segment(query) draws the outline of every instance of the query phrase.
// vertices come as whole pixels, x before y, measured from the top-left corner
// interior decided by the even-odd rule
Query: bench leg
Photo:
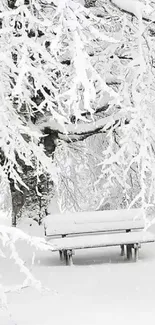
[[[59,252],[60,259],[62,262],[63,258],[63,251],[61,249]]]
[[[121,245],[121,256],[124,256],[125,254],[125,250],[124,245]]]
[[[69,259],[68,264],[69,265],[73,265],[72,251],[73,250],[69,251],[68,256],[68,261]]]
[[[72,250],[65,250],[64,252],[64,256],[66,264],[67,265],[72,265],[73,264],[72,255]]]
[[[65,249],[63,252],[65,262],[66,262],[67,256],[67,251]]]
[[[127,246],[126,244],[127,259],[130,260],[132,259],[132,245],[128,244]]]
[[[142,246],[139,244],[134,244],[134,260],[137,261],[138,261],[138,254],[139,256],[138,252],[139,254],[139,248]]]

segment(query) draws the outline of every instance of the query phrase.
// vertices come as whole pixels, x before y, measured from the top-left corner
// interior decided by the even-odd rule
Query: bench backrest
[[[94,211],[86,212],[70,213],[51,215],[47,216],[44,221],[45,232],[46,236],[62,236],[74,234],[94,233],[119,231],[130,230],[144,229],[145,223],[144,225],[143,213],[142,209],[132,209],[128,210],[124,209],[122,210],[114,210]]]

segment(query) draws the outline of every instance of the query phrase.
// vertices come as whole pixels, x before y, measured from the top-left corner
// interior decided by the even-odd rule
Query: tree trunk
[[[12,217],[12,227],[16,227],[17,223],[17,216],[15,212],[13,210]]]

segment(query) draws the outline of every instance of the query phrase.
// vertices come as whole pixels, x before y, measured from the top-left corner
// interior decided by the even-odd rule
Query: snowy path
[[[8,295],[10,310],[14,319],[14,323],[8,319],[6,312],[0,312],[0,325],[57,325],[62,324],[67,325],[96,325],[105,324],[126,325],[130,324],[135,325],[150,324],[154,324],[155,314],[154,302],[155,300],[155,283],[154,279],[155,269],[155,244],[148,244],[142,246],[140,253],[140,260],[136,263],[124,261],[122,257],[119,255],[120,251],[118,247],[93,249],[77,252],[74,258],[74,266],[70,267],[64,266],[59,260],[58,253],[48,253],[37,252],[36,256],[35,263],[32,269],[35,276],[42,281],[43,285],[51,290],[46,291],[41,295],[35,290],[29,288],[24,290],[19,294],[16,293]],[[0,266],[3,274],[2,282],[12,284],[14,280],[21,281],[23,277],[17,272],[17,268],[7,261]],[[26,245],[19,245],[27,265],[31,265],[32,254]]]

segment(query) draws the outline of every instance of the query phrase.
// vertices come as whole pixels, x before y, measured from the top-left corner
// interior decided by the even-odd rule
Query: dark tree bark
[[[85,0],[85,7],[87,8],[94,7],[96,3],[96,0]]]

